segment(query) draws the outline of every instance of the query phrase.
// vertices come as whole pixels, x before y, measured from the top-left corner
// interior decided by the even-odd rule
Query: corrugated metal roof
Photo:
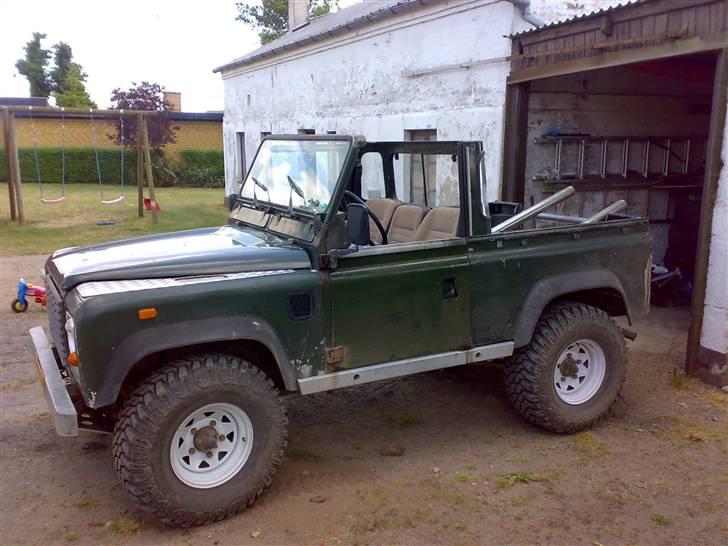
[[[565,19],[554,21],[541,26],[516,33],[509,36],[511,38],[518,38],[547,29],[569,24],[578,21],[601,16],[622,9],[639,4],[651,2],[657,0],[627,0],[619,4],[597,10],[584,14]]]
[[[419,5],[430,4],[440,0],[364,0],[347,8],[313,19],[307,24],[251,52],[213,70],[218,72],[239,66],[249,64],[265,57],[271,56],[301,47],[308,44],[325,39],[341,32],[350,31],[359,26],[365,25],[381,19],[393,16]]]

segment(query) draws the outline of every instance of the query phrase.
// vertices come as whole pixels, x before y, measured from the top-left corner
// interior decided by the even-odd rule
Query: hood
[[[92,281],[120,280],[173,277],[288,269],[309,269],[311,265],[308,255],[302,248],[265,232],[242,227],[225,226],[220,228],[209,228],[155,235],[92,246],[60,250],[53,254],[46,263],[46,270],[54,279],[57,285],[66,291],[81,283]]]

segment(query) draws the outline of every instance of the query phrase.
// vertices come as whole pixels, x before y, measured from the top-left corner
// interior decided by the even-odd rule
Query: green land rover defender
[[[40,378],[59,435],[74,436],[82,428],[113,434],[113,462],[124,486],[139,505],[169,525],[190,526],[219,520],[252,504],[271,483],[286,450],[288,425],[283,397],[308,394],[454,366],[472,366],[494,360],[503,365],[507,390],[516,410],[528,421],[559,434],[586,428],[606,414],[620,391],[626,372],[624,340],[632,331],[618,326],[612,317],[625,315],[631,323],[647,313],[649,301],[650,244],[647,219],[616,215],[610,207],[589,218],[562,217],[542,211],[574,192],[570,187],[519,213],[519,204],[486,202],[482,144],[478,142],[367,142],[359,136],[299,136],[265,137],[238,194],[229,197],[231,211],[227,225],[56,251],[45,263],[50,340],[40,326],[31,330]]]

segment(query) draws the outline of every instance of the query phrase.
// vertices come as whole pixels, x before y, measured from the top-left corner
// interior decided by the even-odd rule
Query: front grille
[[[45,280],[47,296],[47,309],[49,320],[49,327],[52,339],[55,345],[57,350],[63,361],[67,359],[69,350],[65,328],[65,312],[63,302],[57,289],[51,279],[51,276],[47,274]]]

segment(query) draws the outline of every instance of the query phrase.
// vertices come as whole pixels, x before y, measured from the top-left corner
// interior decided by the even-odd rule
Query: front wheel
[[[23,313],[27,311],[29,304],[27,300],[22,302],[18,299],[14,299],[11,304],[11,310],[15,313]]]
[[[187,527],[220,520],[253,504],[269,485],[282,460],[287,441],[287,420],[282,402],[272,381],[260,370],[248,362],[228,355],[205,354],[174,362],[155,372],[136,389],[125,405],[115,428],[113,450],[116,470],[124,486],[141,507],[169,525]]]
[[[617,399],[626,375],[626,358],[622,331],[610,316],[596,307],[575,303],[561,303],[548,308],[539,320],[529,345],[519,350],[506,365],[506,383],[509,396],[514,406],[525,419],[545,429],[560,433],[570,433],[587,428],[605,415]]]

